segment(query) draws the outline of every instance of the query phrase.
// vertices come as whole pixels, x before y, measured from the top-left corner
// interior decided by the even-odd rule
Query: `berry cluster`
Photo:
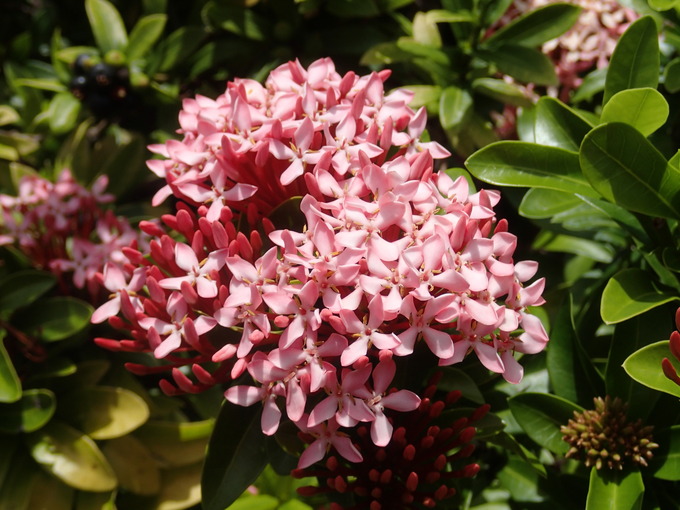
[[[613,399],[607,396],[603,399],[599,397],[594,399],[595,409],[581,412],[574,412],[574,418],[570,419],[567,426],[562,426],[560,430],[564,439],[571,447],[565,456],[569,458],[579,458],[584,461],[586,466],[595,466],[598,470],[605,466],[610,469],[622,470],[626,460],[642,466],[647,466],[647,461],[652,458],[654,449],[659,445],[653,442],[652,434],[653,426],[643,426],[641,419],[631,423],[627,417],[628,404],[617,397]]]

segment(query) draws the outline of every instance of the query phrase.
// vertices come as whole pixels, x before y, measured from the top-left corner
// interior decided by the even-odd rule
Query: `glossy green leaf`
[[[143,57],[151,50],[162,34],[167,20],[167,15],[163,14],[152,14],[139,19],[130,34],[127,46],[125,51],[127,58],[130,62]]]
[[[510,42],[527,46],[535,47],[560,36],[574,25],[581,12],[581,8],[577,5],[566,3],[556,3],[532,10],[498,29],[485,41],[486,45]]]
[[[566,425],[573,416],[574,411],[582,412],[583,408],[565,399],[551,394],[526,392],[510,398],[508,402],[513,415],[526,434],[539,445],[557,454],[565,454],[569,448],[568,444],[562,440],[560,429],[561,425]]]
[[[94,439],[110,439],[126,435],[146,422],[149,416],[149,409],[143,399],[131,391],[115,387],[96,386],[81,388],[69,393],[67,397],[60,401],[59,410],[60,415]]]
[[[665,11],[670,9],[675,8],[680,6],[680,0],[648,0],[649,6],[655,10],[660,11]]]
[[[583,173],[597,191],[605,198],[630,210],[652,216],[680,218],[680,170],[670,165],[657,149],[639,132],[630,125],[621,123],[610,123],[596,128],[586,136],[581,147],[580,158]]]
[[[51,92],[66,93],[67,89],[57,78],[22,78],[14,80],[13,84],[17,86],[29,87],[41,90],[49,91]]]
[[[454,12],[443,9],[433,9],[424,13],[428,20],[429,21],[435,23],[450,23],[471,22],[475,22],[476,20],[475,16],[469,12],[461,10]]]
[[[477,55],[481,58],[494,64],[499,71],[512,77],[522,82],[531,83],[538,85],[557,85],[558,81],[552,61],[545,55],[538,50],[518,44],[505,43],[490,50],[478,50]]]
[[[227,510],[276,510],[281,508],[279,500],[273,496],[266,494],[258,494],[256,495],[245,495],[228,507]]]
[[[214,420],[206,420],[198,422],[170,422],[150,421],[135,431],[134,436],[140,439],[162,466],[167,467],[178,467],[198,462],[204,459],[210,435],[214,425]]]
[[[668,92],[673,93],[680,91],[680,58],[676,58],[669,62],[666,66],[664,70],[664,87]]]
[[[525,194],[518,208],[519,213],[523,216],[532,219],[541,219],[552,218],[555,214],[566,211],[581,203],[578,197],[572,193],[567,193],[550,189],[540,188],[531,188]]]
[[[666,377],[662,370],[661,365],[663,358],[668,358],[671,362],[678,373],[680,373],[680,363],[671,354],[669,347],[669,341],[665,340],[648,345],[638,350],[629,356],[622,365],[630,377],[642,384],[653,389],[667,393],[680,398],[680,385],[678,385]]]
[[[620,272],[610,279],[603,292],[601,307],[601,315],[604,322],[608,324],[618,323],[636,316],[663,304],[680,299],[675,293],[659,290],[648,272],[635,268],[631,268]]]
[[[456,131],[462,128],[471,114],[473,103],[472,97],[466,90],[453,86],[449,86],[443,90],[440,97],[439,114],[439,118],[442,125],[445,129]]]
[[[467,159],[466,166],[472,175],[483,181],[496,185],[545,188],[598,197],[581,173],[577,154],[560,148],[543,146],[525,142],[503,141],[486,146]]]
[[[649,463],[649,468],[652,472],[655,478],[672,481],[676,481],[680,480],[680,425],[676,425],[664,431],[655,431],[654,440],[659,446],[658,450],[654,450],[654,456]]]
[[[114,472],[93,440],[81,432],[53,419],[49,424],[37,431],[25,436],[32,456],[45,469],[71,487],[82,490],[98,492],[112,491],[116,486],[117,482]]]
[[[17,401],[21,398],[22,392],[22,384],[17,374],[11,359],[4,345],[4,331],[0,331],[0,403],[12,403]]]
[[[645,488],[641,474],[638,469],[634,470],[618,471],[603,469],[599,471],[593,467],[590,476],[590,482],[586,504],[586,510],[641,510]]]
[[[100,50],[104,53],[113,50],[124,50],[128,42],[127,33],[122,19],[119,13],[113,4],[106,0],[85,0],[85,7],[90,25],[95,39]]]
[[[651,242],[645,229],[636,216],[624,208],[601,199],[592,198],[580,195],[575,195],[581,200],[586,203],[594,209],[604,214],[613,220],[631,235],[635,238],[645,243]]]
[[[449,367],[442,370],[442,377],[437,387],[445,391],[461,391],[462,397],[480,405],[486,402],[478,386],[472,378],[461,369]]]
[[[260,420],[261,406],[244,407],[233,405],[227,402],[222,407],[215,426],[215,431],[211,438],[202,478],[203,506],[205,510],[222,510],[234,502],[249,485],[253,483],[268,463]]]
[[[532,245],[534,249],[555,252],[571,253],[577,255],[585,256],[597,261],[607,263],[611,262],[614,257],[614,253],[611,247],[603,243],[589,239],[580,237],[562,234],[558,234],[550,231],[544,230],[536,237]],[[592,219],[590,215],[586,215],[586,222],[592,225]]]
[[[68,338],[82,330],[89,325],[93,309],[91,305],[79,299],[66,296],[59,296],[45,299],[16,313],[13,322],[24,331],[33,336],[47,342],[59,341]]]
[[[56,408],[56,400],[54,395],[49,389],[30,389],[23,392],[20,400],[10,404],[0,405],[0,432],[10,434],[16,434],[24,432],[32,432],[44,426],[52,417]]]
[[[571,97],[571,102],[574,104],[580,102],[589,100],[594,96],[604,90],[607,72],[607,68],[603,68],[601,69],[596,69],[587,74],[578,88]]]
[[[535,140],[536,144],[551,146],[573,151],[578,151],[583,139],[592,127],[586,120],[575,111],[556,99],[547,96],[541,98],[536,105],[535,122]]]
[[[602,123],[611,122],[621,122],[631,125],[645,136],[649,136],[666,122],[669,112],[669,106],[665,99],[657,90],[650,88],[638,88],[619,91],[613,95],[602,109],[601,118]]]
[[[52,288],[56,282],[56,278],[51,274],[46,272],[34,270],[21,270],[13,273],[0,280],[0,313],[7,313],[29,304],[35,301],[42,295]]]
[[[62,134],[71,131],[75,126],[81,107],[81,103],[74,95],[69,92],[62,92],[55,95],[50,102],[47,112],[51,131],[56,134]]]
[[[533,103],[528,97],[524,89],[515,84],[507,82],[501,79],[485,77],[476,79],[472,83],[472,87],[473,91],[501,102],[516,106],[527,107]]]
[[[157,461],[143,442],[131,435],[127,435],[107,441],[102,448],[102,452],[115,472],[121,488],[139,495],[153,495],[159,492],[161,485],[161,475]]]
[[[615,93],[628,89],[648,87],[655,89],[658,85],[660,61],[657,28],[655,21],[649,16],[644,16],[631,24],[619,40],[611,58],[606,78],[603,105],[607,103]]]
[[[545,500],[545,497],[539,492],[538,481],[538,475],[531,465],[519,458],[511,456],[503,468],[497,475],[498,479],[501,483],[503,487],[509,490],[513,500],[524,503],[531,502],[537,503]]]

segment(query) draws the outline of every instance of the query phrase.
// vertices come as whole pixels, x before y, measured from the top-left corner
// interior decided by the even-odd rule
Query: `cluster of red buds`
[[[676,330],[671,333],[669,343],[670,352],[676,360],[680,361],[680,307],[676,312],[675,318]],[[662,361],[662,369],[665,376],[672,381],[679,385],[680,385],[680,377],[669,358],[664,358]]]

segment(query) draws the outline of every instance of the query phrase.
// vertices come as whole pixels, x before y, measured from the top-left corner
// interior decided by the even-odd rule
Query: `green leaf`
[[[85,387],[69,393],[67,398],[61,400],[59,406],[59,414],[94,439],[110,439],[126,435],[146,422],[149,416],[149,410],[147,405],[141,397],[130,391],[122,388],[98,386],[96,387]]]
[[[56,406],[56,400],[53,393],[47,389],[31,389],[23,392],[20,400],[10,404],[0,405],[0,432],[10,434],[16,434],[24,432],[32,432],[41,428],[50,420],[54,413]]]
[[[601,118],[602,123],[611,122],[621,122],[631,125],[645,136],[649,136],[666,122],[669,112],[669,106],[661,93],[651,88],[637,88],[620,91],[614,94],[602,109]]]
[[[633,237],[645,243],[652,243],[644,228],[636,216],[625,209],[615,204],[599,199],[579,195],[575,195],[581,200],[589,205],[596,210],[608,216],[617,223]]]
[[[608,68],[603,68],[599,69],[596,69],[585,76],[581,84],[571,97],[571,102],[575,104],[576,103],[589,100],[595,95],[603,91],[605,86],[607,72]]]
[[[610,60],[605,86],[603,105],[607,104],[614,94],[627,89],[649,87],[655,89],[658,85],[660,61],[657,27],[652,17],[644,16],[631,24],[619,40]]]
[[[430,22],[435,23],[455,23],[466,22],[473,23],[477,21],[474,15],[467,11],[460,10],[455,12],[443,9],[433,9],[425,12],[425,15]]]
[[[536,144],[551,146],[573,151],[578,151],[584,138],[593,127],[586,120],[575,111],[556,99],[546,96],[540,99],[536,105],[535,126],[535,140]]]
[[[503,141],[486,146],[471,156],[466,162],[467,169],[478,179],[495,185],[544,188],[573,193],[578,193],[588,196],[598,196],[582,176],[577,154],[560,148],[543,146],[525,142]]]
[[[57,78],[20,78],[13,81],[13,84],[17,86],[23,86],[53,92],[66,92],[67,88]]]
[[[581,12],[581,8],[577,5],[566,3],[557,3],[532,10],[500,28],[496,31],[485,41],[485,45],[510,42],[532,47],[538,46],[561,35],[572,27],[577,20]]]
[[[168,71],[183,63],[202,43],[205,33],[203,28],[192,26],[185,26],[177,29],[173,32],[157,46],[157,50],[154,54],[155,59],[150,68],[161,72]]]
[[[245,8],[234,2],[222,2],[212,1],[207,3],[202,11],[202,15],[205,20],[213,26],[217,27],[242,37],[256,41],[265,41],[271,30],[268,19],[260,15],[252,9]]]
[[[134,432],[135,437],[139,438],[150,451],[154,457],[163,467],[178,467],[198,462],[204,459],[209,437],[214,425],[214,419],[197,422],[169,422],[149,421]]]
[[[638,350],[632,354],[624,361],[623,366],[630,377],[642,384],[653,389],[667,393],[680,398],[680,386],[666,377],[662,370],[661,365],[663,358],[668,358],[673,365],[676,371],[680,373],[680,363],[671,354],[669,346],[669,341],[665,340],[648,345]]]
[[[526,193],[522,199],[518,209],[519,213],[523,216],[532,219],[540,219],[551,218],[556,214],[566,211],[581,203],[578,197],[572,193],[567,193],[550,189],[540,188],[531,188]]]
[[[17,401],[21,398],[22,392],[22,384],[17,374],[11,359],[4,345],[4,340],[5,332],[3,329],[0,333],[0,403],[12,403]]]
[[[638,469],[630,471],[598,470],[593,467],[590,476],[590,482],[586,504],[586,510],[640,510],[645,489],[641,473]]]
[[[424,12],[417,12],[413,19],[412,35],[414,40],[419,43],[436,48],[440,48],[442,45],[442,40],[436,22],[431,20]]]
[[[448,367],[442,370],[442,376],[441,380],[438,384],[439,388],[445,391],[461,391],[462,397],[480,405],[485,403],[485,400],[475,381],[461,369]]]
[[[514,501],[523,502],[532,502],[536,503],[544,501],[546,498],[539,493],[538,475],[531,465],[519,458],[514,456],[510,456],[509,460],[497,476],[503,487],[509,490]]]
[[[673,93],[680,91],[680,57],[674,59],[667,64],[664,70],[664,86],[668,92]]]
[[[612,261],[614,257],[614,253],[610,246],[604,244],[593,240],[580,237],[562,234],[558,234],[544,229],[535,239],[532,245],[533,249],[555,252],[571,253],[588,257],[599,262],[608,263]]]
[[[601,315],[604,322],[608,324],[618,323],[636,316],[663,304],[680,299],[675,293],[665,292],[658,289],[648,272],[635,268],[631,268],[622,271],[613,276],[607,284],[602,294]]]
[[[501,102],[516,106],[525,107],[532,105],[531,100],[527,97],[527,93],[522,88],[515,84],[507,82],[501,79],[484,77],[476,79],[472,82],[472,87],[473,91]]]
[[[680,170],[670,165],[657,149],[639,132],[630,125],[621,123],[610,123],[596,128],[586,136],[581,147],[580,160],[583,173],[597,191],[605,198],[630,210],[652,216],[680,218]]]
[[[34,270],[24,270],[15,272],[0,280],[0,313],[7,313],[34,302],[42,295],[52,288],[56,282],[56,278],[51,274],[46,272]]]
[[[225,403],[222,407],[215,426],[215,430],[211,438],[202,478],[203,506],[205,510],[222,510],[234,502],[248,486],[254,482],[268,463],[260,422],[261,406],[243,407]]]
[[[654,440],[659,445],[659,449],[654,450],[654,456],[649,463],[649,468],[653,473],[654,477],[659,479],[671,481],[676,481],[680,480],[680,425],[677,425],[659,433],[655,431]]]
[[[31,493],[34,488],[33,483],[36,477],[36,466],[30,456],[26,455],[24,450],[20,448],[12,454],[12,449],[7,449],[7,456],[11,458],[11,467],[8,471],[6,476],[0,484],[0,508],[4,509],[19,510],[28,510],[28,504],[31,497]],[[3,448],[3,454],[0,458],[4,460],[5,451]],[[16,442],[15,438],[12,439]]]
[[[121,488],[139,495],[153,495],[159,492],[161,485],[161,474],[156,460],[150,451],[143,442],[131,435],[127,435],[107,441],[102,448],[102,452],[115,472]]]
[[[657,11],[665,11],[680,6],[680,0],[648,0],[649,6],[653,9]]]
[[[31,497],[27,506],[27,510],[72,510],[75,493],[74,489],[63,483],[58,479],[41,470],[36,470],[35,476],[32,482]]]
[[[154,508],[157,510],[184,510],[188,508],[192,508],[200,502],[202,497],[201,488],[202,464],[197,463],[190,465],[177,467],[163,471],[160,491],[157,497],[158,505]],[[202,508],[208,508],[203,505]]]
[[[85,0],[85,6],[88,19],[96,42],[103,54],[112,50],[124,50],[128,42],[126,30],[122,19],[119,13],[113,4],[106,0]]]
[[[0,126],[4,126],[17,123],[20,119],[19,113],[13,108],[7,105],[0,105]]]
[[[499,71],[512,77],[522,82],[540,85],[557,85],[558,81],[552,61],[537,49],[527,47],[517,44],[506,43],[490,50],[479,49],[477,53],[479,57],[494,64]]]
[[[569,446],[562,438],[559,426],[566,425],[573,416],[574,411],[582,412],[583,408],[565,399],[554,395],[542,393],[531,393],[527,392],[510,398],[508,402],[513,415],[526,434],[539,445],[557,454],[562,455],[568,451]]]
[[[115,501],[115,492],[90,492],[78,491],[76,494],[76,498],[74,510],[116,510]]]
[[[229,510],[276,510],[280,508],[280,501],[276,498],[267,494],[250,495],[246,493],[246,494],[226,509]]]
[[[47,342],[59,341],[70,337],[79,332],[88,326],[93,310],[91,305],[77,298],[58,296],[42,300],[34,305],[25,308],[16,313],[13,319],[13,323],[29,334]]]
[[[53,420],[43,428],[25,436],[32,456],[41,466],[68,485],[79,490],[102,492],[113,490],[117,484],[115,474],[94,441],[80,432],[60,422]]]
[[[408,105],[415,110],[424,105],[427,109],[428,112],[436,116],[439,112],[440,97],[442,92],[442,87],[431,85],[406,85],[405,88],[414,93],[414,97]]]
[[[463,127],[470,115],[473,105],[473,101],[471,95],[466,90],[453,86],[449,86],[443,90],[440,97],[439,114],[440,121],[443,127],[448,130],[456,131]]]
[[[131,62],[145,56],[158,40],[162,34],[167,20],[167,15],[163,14],[153,14],[140,18],[130,33],[129,41],[125,50],[128,62]]]
[[[81,107],[81,102],[69,92],[62,92],[55,95],[50,102],[47,112],[51,131],[56,134],[62,134],[71,131],[74,127],[78,117]]]

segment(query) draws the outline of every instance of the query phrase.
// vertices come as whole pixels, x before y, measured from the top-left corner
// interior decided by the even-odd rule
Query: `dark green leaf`
[[[223,510],[236,500],[247,487],[254,482],[268,463],[260,422],[261,406],[244,407],[233,405],[227,402],[223,405],[215,425],[215,430],[211,438],[205,463],[202,480],[203,506],[205,510]]]
[[[514,501],[525,502],[541,502],[545,500],[545,497],[539,493],[538,482],[538,475],[531,465],[519,458],[511,456],[506,464],[497,476],[503,487],[509,490]]]
[[[203,29],[195,26],[184,26],[174,31],[165,39],[157,45],[157,50],[154,54],[154,60],[150,68],[162,72],[168,71],[183,63],[202,43],[205,33]]]
[[[509,83],[501,79],[484,77],[476,79],[472,83],[472,88],[474,92],[481,94],[501,102],[517,106],[526,107],[530,106],[532,103],[523,89],[515,84]]]
[[[560,148],[572,151],[578,151],[583,139],[593,127],[575,111],[554,98],[546,96],[540,99],[536,105],[535,128],[535,143]]]
[[[543,146],[525,142],[505,141],[495,143],[483,148],[474,154],[466,161],[466,165],[472,174],[483,181],[496,185],[545,188],[597,197],[586,180],[582,176],[576,153],[559,148]]]
[[[160,490],[161,476],[157,460],[143,442],[131,435],[127,435],[107,441],[102,448],[103,453],[115,472],[121,488],[139,495],[154,495]]]
[[[680,58],[676,58],[669,62],[666,66],[664,70],[664,86],[668,92],[673,93],[680,91]]]
[[[558,81],[552,61],[537,49],[527,47],[517,44],[506,43],[489,50],[478,50],[477,55],[481,58],[492,63],[497,67],[499,71],[512,77],[522,82],[531,83],[538,85],[557,85]]]
[[[365,18],[377,16],[381,13],[374,0],[337,0],[328,3],[326,7],[329,13],[335,16],[350,18]]]
[[[649,463],[649,467],[655,478],[672,481],[676,481],[680,480],[680,424],[663,431],[654,434],[654,440],[660,447],[654,451],[654,456]]]
[[[605,288],[602,295],[601,314],[603,321],[608,324],[618,323],[636,316],[663,304],[680,299],[675,293],[661,291],[656,286],[648,272],[635,268],[631,268],[620,272],[610,279]]]
[[[645,488],[640,470],[624,471],[617,471],[605,469],[599,470],[593,467],[591,471],[589,489],[586,504],[586,510],[641,510]]]
[[[103,53],[113,50],[123,50],[127,44],[127,33],[122,19],[115,6],[106,0],[86,0],[85,3],[86,12],[97,44]]]
[[[510,42],[532,47],[538,46],[548,41],[558,37],[571,28],[578,18],[582,9],[577,5],[566,3],[556,3],[529,11],[496,31],[485,41],[486,45]]]
[[[94,441],[80,432],[57,421],[53,420],[37,431],[25,436],[33,458],[45,469],[71,487],[82,490],[99,492],[109,491],[116,487],[117,481],[113,471]]]
[[[56,278],[49,273],[35,270],[23,270],[11,274],[0,281],[0,313],[7,313],[29,304],[35,301],[42,295],[53,287],[56,282]]]
[[[201,461],[204,457],[210,434],[213,430],[214,420],[206,420],[198,422],[169,422],[149,421],[134,432],[135,436],[140,439],[162,466],[177,467],[183,466]]]
[[[597,191],[605,198],[630,210],[653,216],[680,218],[680,170],[670,165],[657,149],[639,132],[630,125],[621,123],[611,123],[596,128],[586,136],[581,147],[580,158],[583,173]]]
[[[4,331],[0,331],[0,403],[10,403],[18,401],[21,397],[22,391],[22,385],[7,351],[4,345]]]
[[[665,357],[669,359],[678,373],[680,373],[680,362],[672,356],[669,347],[669,341],[666,340],[648,345],[638,350],[626,359],[623,366],[626,371],[633,379],[646,386],[656,390],[665,392],[680,398],[680,386],[666,377],[663,372],[661,366],[662,361]]]
[[[29,334],[47,342],[59,341],[70,337],[79,332],[88,326],[94,308],[84,301],[70,297],[57,296],[43,300],[16,313],[12,320],[16,325]]]
[[[475,381],[461,369],[448,367],[442,370],[442,378],[438,385],[441,390],[448,391],[461,391],[462,397],[480,405],[485,403],[485,400]]]
[[[144,57],[158,40],[163,32],[167,19],[167,15],[163,14],[154,14],[140,18],[130,33],[129,40],[125,51],[128,61],[132,61]]]
[[[595,95],[603,91],[604,90],[607,73],[608,68],[604,68],[600,69],[597,69],[589,73],[583,80],[583,81],[571,98],[572,103],[576,103],[589,100]]]
[[[49,390],[45,389],[31,389],[23,392],[20,400],[11,404],[0,405],[0,432],[8,434],[16,434],[24,432],[32,432],[42,427],[50,420],[54,413],[56,406],[56,400],[53,393]]]
[[[556,233],[544,230],[535,239],[532,245],[534,249],[556,252],[571,253],[588,257],[599,262],[610,263],[613,259],[614,253],[611,247],[603,243],[589,239],[580,237]],[[592,225],[592,216],[588,214],[586,222]]]
[[[573,416],[574,411],[582,412],[583,408],[565,399],[554,395],[541,393],[523,393],[510,398],[508,402],[513,415],[526,434],[539,445],[557,454],[565,454],[569,448],[568,444],[562,440],[562,435],[559,426],[566,425]]]
[[[669,106],[665,99],[657,90],[650,88],[638,88],[619,91],[613,95],[602,109],[601,118],[602,123],[611,122],[621,122],[631,125],[645,136],[649,136],[666,122],[669,112]]]
[[[657,27],[652,17],[645,16],[632,23],[619,40],[610,61],[606,79],[603,106],[607,103],[614,94],[627,89],[649,87],[656,89],[658,84],[660,60]]]
[[[609,217],[617,223],[631,235],[635,238],[645,243],[651,242],[644,228],[638,219],[631,213],[622,207],[603,200],[579,195],[575,195],[580,199],[598,211],[603,213]]]
[[[269,22],[267,18],[263,17],[253,10],[244,7],[233,2],[220,2],[212,1],[206,4],[202,12],[204,19],[213,26],[217,27],[245,38],[257,41],[264,41],[270,31]]]
[[[462,128],[465,124],[472,110],[473,104],[472,98],[466,90],[453,86],[449,86],[443,90],[440,97],[439,114],[439,118],[442,125],[445,129],[456,131]]]

